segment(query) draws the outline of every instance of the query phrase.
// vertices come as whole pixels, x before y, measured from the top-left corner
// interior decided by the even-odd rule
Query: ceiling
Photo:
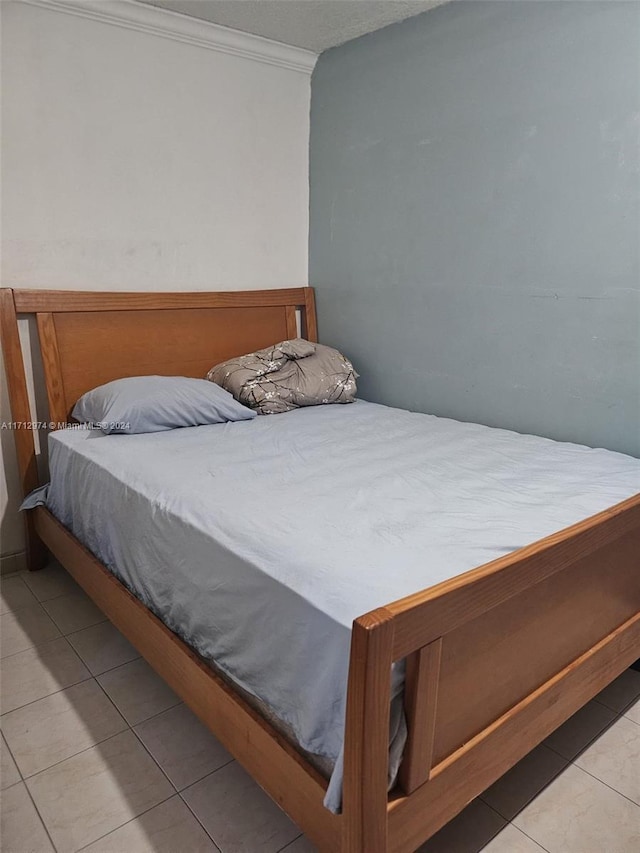
[[[177,12],[217,24],[311,50],[318,53],[364,34],[412,16],[445,2],[445,0],[138,0],[144,3]]]

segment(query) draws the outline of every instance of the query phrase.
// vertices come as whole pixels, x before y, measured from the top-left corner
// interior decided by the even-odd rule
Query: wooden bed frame
[[[30,569],[41,567],[47,547],[119,629],[321,851],[351,853],[409,852],[414,850],[640,656],[640,494],[556,534],[460,576],[361,616],[353,624],[347,703],[343,813],[336,817],[322,806],[327,783],[292,746],[119,583],[109,571],[44,507],[26,513]],[[122,376],[156,373],[203,376],[213,363],[296,335],[296,312],[300,312],[303,336],[317,341],[314,295],[311,288],[228,293],[113,293],[2,289],[0,309],[3,349],[13,421],[32,421],[17,315],[36,315],[51,421],[65,423],[76,399],[88,389]],[[409,736],[398,786],[388,795],[387,782],[391,663],[402,658],[408,663],[405,702]],[[33,431],[27,427],[14,430],[23,493],[39,485]]]

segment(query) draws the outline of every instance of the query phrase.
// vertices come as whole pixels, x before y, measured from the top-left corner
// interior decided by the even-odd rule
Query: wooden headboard
[[[20,475],[24,495],[38,486],[38,478],[33,431],[25,368],[18,330],[18,315],[35,315],[36,319],[52,429],[69,421],[70,413],[77,399],[88,390],[115,379],[137,375],[182,375],[202,378],[215,363],[297,336],[297,312],[300,311],[302,336],[317,341],[317,331],[314,293],[311,287],[259,291],[168,293],[104,292],[0,289],[0,325],[12,420],[26,425],[14,430]]]

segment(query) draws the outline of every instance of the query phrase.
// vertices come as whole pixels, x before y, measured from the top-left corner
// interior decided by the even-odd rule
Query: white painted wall
[[[20,287],[137,290],[239,289],[298,286],[307,282],[308,202],[309,73],[75,15],[17,2],[2,2],[2,285]],[[1,432],[4,467],[0,480],[1,554],[22,549],[22,526],[17,516],[18,491],[12,436]],[[181,24],[171,13],[146,9],[158,21]],[[0,420],[9,420],[6,394],[2,391]],[[119,5],[101,0],[93,8]]]

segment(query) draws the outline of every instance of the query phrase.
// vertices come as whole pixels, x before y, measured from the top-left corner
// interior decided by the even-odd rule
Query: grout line
[[[552,851],[549,851],[548,848],[543,845],[537,840],[526,832],[521,828],[517,826],[512,822],[509,822],[509,825],[513,826],[516,830],[520,832],[528,838],[534,843],[547,853],[552,853]]]
[[[499,835],[510,823],[506,818],[497,811],[497,809],[487,803],[483,800],[481,800],[484,806],[485,806],[502,820],[504,821],[504,824],[500,827],[488,838],[486,844],[482,846],[485,847]],[[475,799],[481,799],[479,797]]]
[[[126,728],[131,728],[131,726],[115,703],[108,694],[95,676],[92,679],[105,696],[118,715],[119,715],[125,724]]]
[[[479,796],[475,799],[480,799],[483,804],[484,805],[490,810],[493,812],[505,822],[504,826],[499,830],[498,831],[498,832],[502,831],[507,824],[511,822],[500,813],[496,808],[485,801],[481,799],[481,795],[477,795]],[[454,816],[454,818],[452,820],[456,818]],[[461,812],[457,813],[460,814]],[[445,826],[447,825],[446,823]],[[491,836],[494,837],[496,836]]]
[[[625,719],[634,724],[640,726],[640,723],[635,720],[627,715],[626,713],[622,712],[620,716],[624,717]],[[630,705],[624,710],[628,710],[632,707]]]
[[[640,699],[640,692],[633,697],[629,701],[625,706],[623,710],[621,711],[606,704],[598,699],[597,697],[592,700],[598,703],[598,704],[619,715],[624,714],[624,710],[630,707],[632,704]]]
[[[91,623],[73,631],[64,632],[61,626],[59,625],[54,616],[47,611],[46,608],[43,608],[49,617],[54,623],[59,630],[61,631],[62,635],[66,637],[73,633],[93,627],[106,621],[108,621],[107,617],[105,617],[96,622]],[[50,601],[54,601],[58,599],[53,599]]]
[[[201,776],[193,780],[182,788],[178,788],[176,784],[171,780],[142,738],[136,730],[136,728],[180,706],[183,706],[193,713],[186,703],[180,699],[176,704],[164,709],[133,725],[125,721],[141,743],[144,748],[150,755],[173,786],[178,794],[205,778],[232,763],[235,759],[231,755],[230,759],[211,771],[207,771]],[[105,688],[100,684],[101,689],[106,693]],[[212,738],[217,739],[213,733],[210,733]],[[112,702],[116,708],[115,703],[108,697]]]
[[[618,712],[602,703],[598,703],[616,715],[613,719],[590,740],[587,743],[577,754],[574,758],[568,759],[552,747],[545,743],[546,747],[568,762],[568,764],[577,768],[601,783],[640,808],[640,804],[623,793],[593,773],[576,763],[585,751],[596,742],[599,738],[603,736],[624,716],[624,712]],[[562,773],[567,768],[563,768]],[[628,720],[633,723],[633,720]]]
[[[64,640],[69,648],[76,656],[85,669],[89,673],[87,677],[83,677],[65,686],[39,697],[7,711],[3,711],[0,715],[0,719],[7,714],[11,713],[57,693],[61,692],[75,685],[94,678],[85,663],[70,643],[65,636],[61,636],[40,645],[40,646],[27,649],[8,656],[0,661],[0,665],[14,656],[25,652],[30,651],[34,648],[41,648],[46,645],[50,645],[54,643]]]
[[[573,764],[582,754],[611,728],[617,721],[621,715],[620,712],[617,712],[607,706],[601,705],[615,715],[610,721],[582,746],[576,755],[571,758],[565,756],[547,742],[548,737],[541,743],[548,749],[558,755],[570,764]],[[559,730],[557,729],[551,734],[554,734]],[[573,718],[571,716],[566,722]]]
[[[102,673],[98,676],[93,676],[100,688],[131,730],[134,730],[135,727],[143,724],[150,720],[155,718],[166,712],[175,708],[184,703],[179,698],[177,703],[161,710],[134,724],[130,723],[129,721],[105,688],[98,679],[107,673]],[[110,672],[114,670],[109,670],[106,672]],[[124,664],[121,666],[125,666],[128,664]]]
[[[562,775],[571,764],[571,761],[561,756],[553,750],[550,750],[564,761],[564,766],[547,781],[543,785],[540,789],[533,794],[519,807],[517,813],[510,818],[502,814],[497,807],[491,805],[484,799],[484,795],[488,789],[482,792],[478,797],[483,803],[491,808],[505,820],[509,823],[513,822],[514,818],[519,814],[558,778]],[[499,778],[495,784],[502,779],[509,772],[509,770]],[[533,749],[537,749],[544,745],[549,750],[543,742]],[[518,761],[511,769],[518,766]]]
[[[12,657],[17,654],[19,654],[60,639],[65,636],[56,623],[43,607],[39,604],[42,613],[51,624],[56,631],[58,631],[58,635],[42,641],[25,647],[6,655],[1,655],[0,660],[4,660]],[[21,608],[3,613],[0,618],[4,620],[8,617],[15,617],[20,613],[29,610],[34,611],[36,605],[31,604]],[[19,628],[22,629],[26,639],[32,640],[27,631],[23,629],[19,619],[15,619]]]
[[[184,793],[191,785],[190,784],[177,793],[182,801],[207,835],[212,841],[217,849],[222,853],[222,849],[217,843],[215,839],[206,828],[195,811],[186,800],[183,795]],[[218,768],[202,777],[198,782],[201,782],[202,780],[215,773],[222,768]],[[228,766],[233,762],[229,762],[223,766]],[[235,762],[235,759],[231,760]],[[191,784],[197,784],[196,782]]]
[[[139,726],[146,724],[147,722],[156,718],[167,712],[185,704],[182,700],[178,700],[176,704],[170,706],[149,716],[144,719],[132,724],[127,721],[127,723],[132,730]],[[101,685],[100,685],[104,691],[106,689]],[[124,715],[120,712],[123,717]]]
[[[26,583],[18,576],[21,581],[23,586],[29,593],[32,597],[33,601],[27,604],[15,608],[13,607],[9,607],[0,614],[2,618],[19,611],[35,605],[33,604],[41,604]],[[2,584],[7,580],[6,576],[1,576],[0,589],[1,591]],[[14,577],[9,579],[15,579]]]
[[[222,853],[221,849],[212,835],[208,832],[206,828],[202,822],[186,800],[182,796],[181,792],[179,792],[178,795],[183,803],[189,811],[190,813],[214,845],[216,849]]]
[[[2,727],[1,722],[2,718],[14,712],[28,707],[42,700],[63,692],[77,685],[93,679],[93,676],[89,675],[89,676],[66,686],[58,690],[55,690],[37,699],[32,700],[9,711],[6,711],[0,714],[0,731]]]
[[[149,756],[159,769],[167,780],[177,795],[179,793],[176,787],[165,771],[160,764],[156,759],[151,752],[146,746],[138,734],[135,729],[130,726],[130,730],[141,746],[146,754]]]
[[[35,592],[24,578],[21,578],[24,584],[34,597],[38,603],[42,605],[51,601],[58,599],[67,595],[77,594],[78,591],[86,596],[86,594],[80,585],[73,581],[78,589],[76,590],[72,588],[71,590],[68,589],[64,591],[43,599],[38,598]],[[65,570],[66,575],[71,579],[71,575]]]
[[[44,829],[54,851],[57,851],[57,848],[50,833],[49,829],[42,815],[39,810],[37,805],[27,784],[24,782],[24,786]]]
[[[96,679],[120,667],[138,660],[142,657],[140,656],[132,659],[125,662],[101,671],[97,673],[91,672],[91,677],[96,678]],[[89,669],[88,665],[86,662],[71,644],[70,644],[86,668]],[[1,4],[2,0],[0,0]]]
[[[93,676],[85,681],[76,683],[84,683],[90,680],[94,681],[125,724],[125,728],[121,731],[97,741],[83,749],[78,751],[43,769],[27,777],[23,776],[16,760],[5,738],[5,743],[13,759],[20,776],[20,781],[14,784],[24,784],[26,790],[42,823],[46,833],[50,840],[54,850],[57,850],[54,844],[44,819],[40,813],[26,782],[27,779],[31,779],[38,775],[47,771],[93,748],[97,747],[103,743],[124,733],[127,731],[131,731],[141,745],[144,751],[158,767],[169,783],[173,791],[170,796],[164,799],[137,815],[114,828],[113,828],[99,838],[103,838],[125,825],[131,822],[156,807],[179,795],[175,786],[151,753],[146,747],[132,727],[117,707],[102,685],[98,682],[97,677]],[[100,839],[94,839],[82,848],[83,849]],[[57,692],[64,692],[67,688]],[[40,697],[44,699],[49,697]],[[48,694],[49,696],[56,694]],[[33,700],[36,702],[41,700]],[[159,714],[165,712],[161,711]],[[69,685],[70,687],[75,685]]]
[[[52,598],[48,598],[43,601],[35,597],[30,587],[25,583],[24,588],[29,591],[33,597],[33,601],[18,607],[11,607],[0,614],[3,618],[7,616],[15,615],[23,610],[31,610],[38,606],[52,621],[61,633],[65,636],[75,632],[69,631],[65,634],[54,618],[44,606],[52,601],[57,601],[62,598],[65,598],[71,595],[77,595],[77,592],[64,592],[60,595],[57,595]],[[92,599],[82,590],[81,591],[83,596],[93,603]],[[103,622],[108,621],[108,617],[103,615],[104,618],[99,621]],[[81,631],[85,629],[76,627],[75,631]],[[85,625],[84,628],[90,628],[92,625]],[[98,621],[92,624],[99,625]]]
[[[281,848],[280,849],[277,853],[286,853],[286,850],[299,840],[299,839],[303,837],[303,833],[299,835],[291,841],[286,844],[285,847]]]
[[[132,733],[140,743],[144,750],[158,767],[162,773],[167,779],[170,785],[173,790],[170,796],[158,802],[121,824],[113,828],[98,838],[103,838],[115,831],[128,824],[150,811],[157,806],[162,804],[175,797],[180,795],[171,781],[160,765],[158,763],[154,757],[145,746],[141,741],[137,734],[125,720],[123,721],[127,724],[127,728],[96,743],[83,749],[72,755],[42,770],[35,774],[26,778],[31,779],[38,775],[47,771],[54,767],[79,755],[102,744],[111,739],[119,736],[123,734],[128,731],[132,732]],[[32,797],[25,780],[23,783],[27,789],[30,797],[34,803],[39,816],[55,850],[57,850],[49,833],[45,822],[42,816],[38,810],[36,805]],[[82,849],[83,851],[88,846],[100,839],[96,838],[87,843]],[[111,702],[110,697],[106,697],[110,700]],[[206,834],[210,837],[208,833]]]
[[[190,782],[182,788],[178,789],[178,793],[182,794],[181,793],[209,776],[214,774],[226,767],[232,763],[237,760],[235,758],[231,757],[229,761],[227,761],[223,764],[211,771],[207,772],[202,776]]]
[[[99,678],[108,673],[124,667],[136,662],[141,659],[144,660],[140,654],[139,656],[131,660],[128,660],[122,663],[120,663],[108,669],[96,674],[94,677]],[[161,679],[165,685],[167,683],[162,679]],[[155,670],[152,670],[156,676]]]
[[[82,847],[77,849],[74,853],[80,853],[98,841],[105,838],[145,815],[157,807],[166,803],[178,795],[175,792],[168,797],[164,799],[140,813],[129,819],[100,836],[92,840]]]
[[[12,579],[18,576],[24,583],[24,579],[22,578],[23,570],[18,569],[11,572],[5,573],[0,574],[0,583],[8,579]],[[5,555],[8,556],[13,556],[11,555]]]
[[[103,675],[127,664],[142,658],[142,657],[139,653],[135,657],[117,664],[99,672],[95,673],[91,671],[88,663],[82,656],[79,650],[75,648],[68,638],[90,628],[107,623],[113,625],[108,619],[104,622],[96,623],[96,625],[91,626],[87,626],[87,628],[72,632],[63,637],[68,641],[70,646],[80,659],[85,667],[90,671],[92,677],[97,678]],[[118,630],[113,626],[116,631]],[[127,639],[122,635],[125,640]]]
[[[622,797],[635,806],[640,809],[640,804],[605,781],[579,765],[572,762],[572,766],[588,775],[611,790],[615,793]]]
[[[212,775],[234,761],[233,757],[228,761],[214,770],[204,774],[203,776],[198,779],[194,780],[187,785],[180,789],[175,785],[151,751],[146,745],[134,727],[130,727],[135,736],[137,737],[143,747],[160,769],[174,788],[177,794],[179,794],[184,790],[201,781],[210,775]],[[171,707],[177,707],[176,705]],[[172,709],[166,709],[167,711]]]
[[[82,754],[104,743],[109,740],[125,733],[128,729],[128,727],[124,729],[87,746],[80,750],[58,761],[27,776],[23,777],[25,782],[47,772],[53,768]]]
[[[1,658],[2,662],[3,661],[9,660],[17,655],[22,654],[36,648],[40,648],[44,646],[49,645],[62,639],[67,639],[66,635],[60,634],[60,636],[52,638],[39,644],[35,646],[31,646],[25,649],[12,653]],[[75,652],[72,645],[68,642],[69,647]],[[84,664],[84,661],[81,662]]]
[[[3,732],[0,731],[0,735],[10,755],[19,774],[20,780],[24,782],[24,777],[16,759]]]
[[[128,664],[143,658],[140,654],[137,657],[123,663],[119,663],[95,675],[90,671],[86,662],[72,644],[68,641],[68,635],[61,635],[61,636],[32,647],[30,647],[19,652],[16,652],[1,659],[2,662],[6,661],[15,656],[31,650],[35,648],[39,648],[59,641],[63,639],[66,641],[68,646],[78,658],[89,674],[88,676],[63,687],[58,690],[54,690],[50,693],[32,700],[14,708],[9,711],[2,712],[0,715],[0,720],[5,715],[21,709],[50,696],[57,694],[55,693],[63,692],[71,687],[88,680],[94,679],[96,680],[104,675]],[[151,719],[164,711],[160,711],[147,719]],[[175,707],[183,702],[180,699],[173,707]],[[138,725],[148,720],[145,719],[134,725]],[[100,688],[104,689],[101,684],[100,683]],[[96,626],[87,626],[91,628]],[[129,725],[128,721],[124,720]],[[163,710],[170,710],[168,708]],[[104,621],[109,621],[108,619]],[[96,623],[100,624],[104,623]],[[75,633],[79,632],[71,632]]]

